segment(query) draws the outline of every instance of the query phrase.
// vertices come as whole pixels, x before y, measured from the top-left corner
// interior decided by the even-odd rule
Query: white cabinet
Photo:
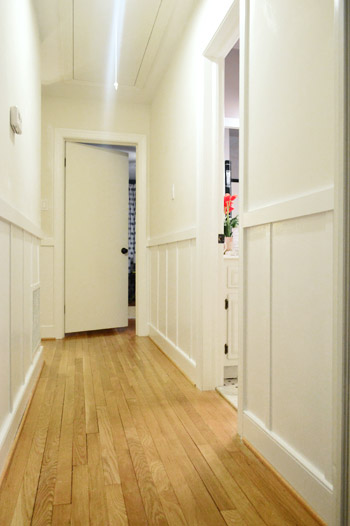
[[[224,284],[226,309],[225,312],[225,333],[226,343],[224,359],[224,377],[229,377],[236,376],[238,363],[238,264],[239,262],[238,257],[224,256]],[[225,367],[230,367],[230,370],[225,371]],[[235,367],[234,373],[231,367]]]

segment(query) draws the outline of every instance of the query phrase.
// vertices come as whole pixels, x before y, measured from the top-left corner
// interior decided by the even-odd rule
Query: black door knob
[[[128,249],[126,248],[122,248],[121,251],[122,254],[127,254],[128,253]]]

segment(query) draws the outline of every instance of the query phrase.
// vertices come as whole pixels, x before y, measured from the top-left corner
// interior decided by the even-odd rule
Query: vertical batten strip
[[[191,294],[191,311],[190,309],[191,317],[191,326],[190,324],[191,337],[190,358],[194,360],[197,364],[198,358],[195,352],[196,347],[195,344],[195,336],[196,332],[194,327],[195,321],[195,316],[194,312],[195,306],[194,298],[195,298],[194,290],[196,285],[195,274],[196,263],[195,258],[195,249],[196,241],[191,239],[189,250],[190,248],[191,268],[191,274],[192,274],[190,294]]]
[[[246,388],[246,362],[245,358],[246,348],[246,299],[247,287],[246,278],[247,274],[246,267],[247,257],[246,239],[245,241],[246,231],[243,218],[247,208],[247,185],[246,178],[248,163],[248,115],[249,71],[249,4],[248,0],[242,0],[239,5],[240,64],[239,85],[239,113],[240,117],[239,146],[239,169],[240,191],[240,215],[239,238],[240,249],[239,266],[239,286],[238,295],[239,315],[238,328],[239,332],[238,351],[238,374],[239,378],[238,391],[238,422],[237,429],[239,435],[243,436],[244,432],[243,425],[243,413],[246,408],[247,391]]]
[[[21,232],[22,256],[22,262],[21,285],[21,294],[22,316],[22,324],[21,347],[21,375],[22,379],[21,386],[23,385],[25,381],[24,360],[24,314],[25,306],[24,299],[25,295],[24,290],[24,276],[25,260],[24,262],[25,254],[25,247],[24,232],[22,229]]]
[[[166,287],[165,294],[165,322],[166,336],[168,339],[168,300],[169,302],[168,293],[168,287],[169,271],[168,267],[169,261],[169,254],[168,249],[169,251],[169,245],[166,245],[165,248],[165,289]]]
[[[9,233],[9,283],[8,281],[9,287],[9,332],[8,347],[9,369],[9,382],[8,386],[9,390],[9,412],[11,413],[13,409],[12,384],[12,365],[11,360],[12,338],[12,231],[14,225],[10,224]]]
[[[269,332],[268,353],[267,358],[268,362],[267,367],[269,377],[267,399],[267,403],[268,413],[266,417],[266,426],[271,432],[272,426],[272,375],[272,362],[273,358],[272,353],[272,312],[273,290],[273,276],[272,267],[273,261],[272,257],[273,243],[273,236],[272,238],[273,230],[273,225],[269,224],[267,227],[267,234],[266,238],[267,246],[267,250],[269,261],[268,270],[269,268],[269,275],[268,277],[269,283]]]
[[[175,246],[176,269],[175,276],[176,274],[176,289],[175,287],[176,293],[176,343],[175,341],[177,348],[179,345],[179,243],[176,243]]]
[[[159,287],[160,279],[160,264],[159,259],[160,261],[159,251],[159,247],[156,247],[156,251],[157,256],[156,260],[157,268],[156,277],[157,275],[156,288],[156,316],[157,330],[159,330],[159,293],[160,285]]]

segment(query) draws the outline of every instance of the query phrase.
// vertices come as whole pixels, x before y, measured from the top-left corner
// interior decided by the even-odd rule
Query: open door
[[[65,262],[65,333],[121,327],[128,326],[128,258],[127,254],[128,238],[128,155],[109,147],[66,142],[66,213]]]

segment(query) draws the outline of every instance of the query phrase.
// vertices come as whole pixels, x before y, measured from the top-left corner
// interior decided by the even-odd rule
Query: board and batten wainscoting
[[[150,314],[149,333],[150,337],[165,354],[179,367],[192,382],[196,383],[196,364],[194,334],[194,301],[196,241],[196,229],[192,228],[185,231],[149,240],[148,244],[150,268]]]
[[[3,472],[19,426],[42,367],[42,349],[40,345],[40,291],[39,268],[39,250],[41,234],[41,229],[7,203],[0,199],[0,264],[1,268],[0,281],[0,405],[0,477]]]
[[[279,204],[244,213],[242,219],[245,261],[243,294],[246,299],[246,309],[244,315],[244,354],[241,358],[241,369],[244,375],[243,409],[243,435],[286,479],[327,522],[331,519],[333,491],[332,474],[332,352],[333,280],[332,276],[333,216],[333,187]]]

